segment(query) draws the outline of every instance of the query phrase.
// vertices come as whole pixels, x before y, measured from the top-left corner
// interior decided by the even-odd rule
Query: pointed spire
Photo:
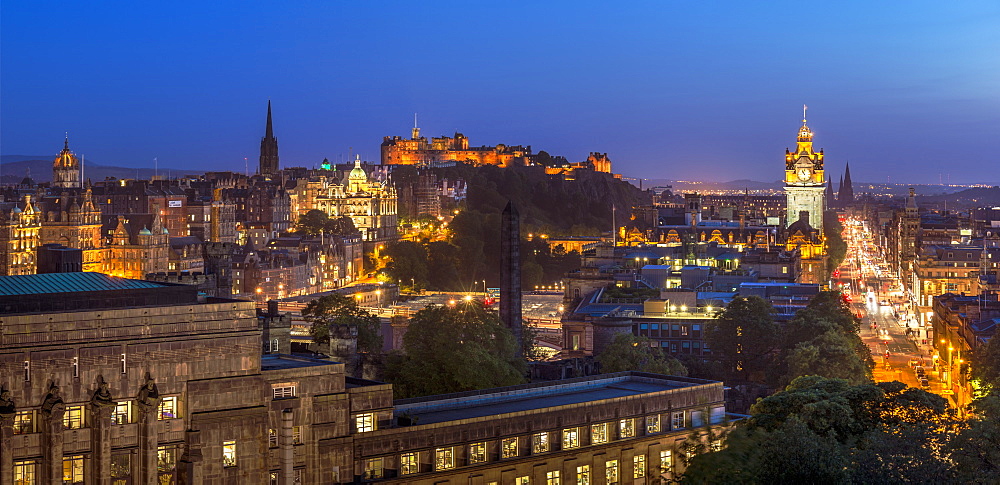
[[[68,133],[67,131],[65,135],[64,146],[64,150],[68,150]]]
[[[273,138],[272,120],[271,107],[271,103],[268,99],[267,117],[265,138]]]

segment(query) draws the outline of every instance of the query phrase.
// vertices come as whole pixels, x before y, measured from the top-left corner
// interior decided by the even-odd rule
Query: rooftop
[[[36,295],[80,292],[103,291],[116,291],[132,289],[160,288],[171,285],[147,281],[122,278],[94,272],[80,272],[78,273],[57,273],[11,276],[0,276],[0,296]]]
[[[311,367],[329,365],[335,365],[339,362],[298,355],[280,354],[263,354],[261,362],[261,367],[263,371],[274,370],[280,370],[307,367]]]
[[[451,421],[495,416],[504,414],[539,410],[556,407],[584,404],[591,405],[598,401],[657,393],[665,393],[679,389],[710,385],[718,385],[720,401],[722,397],[721,382],[682,377],[628,372],[588,377],[452,394],[395,401],[395,411],[397,415],[405,414],[418,419],[417,424],[422,425]]]

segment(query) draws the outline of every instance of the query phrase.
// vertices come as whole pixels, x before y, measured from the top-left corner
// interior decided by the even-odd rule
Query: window
[[[25,411],[17,411],[14,417],[13,426],[13,434],[27,434],[35,432],[34,423],[34,410],[27,410]]]
[[[582,465],[577,467],[577,485],[591,485],[590,465]]]
[[[14,485],[36,485],[36,463],[33,461],[16,461],[13,468],[14,478]]]
[[[83,455],[73,455],[75,456],[63,457],[63,484],[69,484],[84,483],[84,459]]]
[[[543,453],[549,451],[549,438],[548,433],[544,432],[541,433],[537,433],[532,436],[532,452],[537,454],[538,453]]]
[[[162,399],[158,407],[158,420],[174,419],[179,417],[178,410],[178,396],[170,396],[162,398]]]
[[[112,413],[111,417],[112,421],[112,424],[117,425],[127,424],[131,422],[132,401],[118,401]]]
[[[159,483],[164,484],[169,484],[174,483],[174,473],[176,466],[177,448],[173,446],[159,446],[157,450],[157,472],[159,477]]]
[[[546,472],[546,485],[561,485],[561,480],[560,471],[552,471]]]
[[[515,480],[515,485],[529,485],[530,483],[530,476],[522,476],[520,477],[516,477]]]
[[[685,414],[682,410],[678,412],[673,412],[672,414],[671,429],[680,429],[685,427]]]
[[[365,414],[360,414],[355,417],[356,424],[356,428],[357,432],[370,432],[375,430],[376,428],[375,416],[374,413],[363,413]]]
[[[591,444],[595,444],[606,443],[608,440],[608,428],[607,423],[601,423],[592,425],[591,434]]]
[[[635,455],[633,458],[633,478],[643,478],[645,475],[645,455]]]
[[[279,399],[290,398],[295,397],[295,385],[289,385],[285,386],[277,386],[273,387],[273,399]]]
[[[672,451],[670,450],[664,450],[660,452],[660,474],[666,474],[672,472],[673,468]]]
[[[120,454],[113,454],[111,457],[111,476],[113,484],[125,484],[130,482],[130,478],[132,474],[132,468],[131,461],[132,455],[128,453],[122,453]]]
[[[235,440],[229,440],[223,442],[223,463],[224,467],[233,467],[237,466],[237,446]]]
[[[275,429],[268,429],[268,443],[270,448],[277,448],[278,444],[278,440],[277,433]]]
[[[610,484],[613,483],[619,483],[618,466],[618,460],[610,460],[605,462],[606,483]]]
[[[384,462],[382,456],[377,458],[369,459],[365,460],[364,469],[365,479],[376,479],[384,477]]]
[[[417,453],[405,453],[400,456],[400,474],[403,475],[418,473],[418,458]]]
[[[647,416],[646,420],[647,428],[647,434],[658,433],[660,432],[660,417],[657,413],[657,415],[653,415]]]
[[[683,325],[682,327],[681,325],[681,336],[688,336],[689,334],[689,328],[687,325]]]
[[[562,447],[564,449],[571,449],[576,448],[580,446],[579,437],[579,428],[571,428],[563,430]]]
[[[301,444],[301,438],[302,426],[292,426],[292,444],[295,445]]]
[[[454,447],[447,447],[445,448],[437,448],[435,451],[435,470],[443,470],[450,469],[455,467],[454,452]]]
[[[635,435],[634,419],[629,418],[627,419],[621,419],[619,423],[619,438],[625,438],[634,437]]]
[[[518,456],[517,443],[517,439],[518,438],[514,437],[502,439],[501,444],[501,458],[510,458]]]
[[[84,406],[66,406],[63,418],[63,424],[65,429],[79,429],[84,427]]]
[[[486,443],[474,443],[469,445],[469,463],[472,464],[479,463],[483,463],[487,461],[486,454]]]

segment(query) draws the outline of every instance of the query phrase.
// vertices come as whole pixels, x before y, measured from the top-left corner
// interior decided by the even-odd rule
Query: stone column
[[[282,411],[281,418],[281,426],[279,439],[280,455],[280,485],[293,485],[294,479],[294,453],[293,430],[293,410],[287,408]]]
[[[176,467],[177,481],[178,485],[199,485],[203,482],[202,477],[202,460],[200,432],[195,430],[187,430],[185,433],[185,449]]]
[[[147,374],[145,382],[137,395],[136,402],[138,408],[138,471],[136,483],[142,485],[157,485],[157,449],[158,445],[157,432],[158,408],[160,399],[156,385],[151,377]]]
[[[90,414],[91,444],[91,463],[88,483],[99,485],[111,485],[111,415],[116,403],[112,399],[108,384],[104,381],[103,376],[98,376],[97,383],[97,388],[94,392],[89,407]]]
[[[13,483],[13,419],[16,414],[16,407],[9,391],[5,388],[0,388],[0,484],[5,485]]]
[[[65,410],[65,405],[60,395],[59,387],[53,384],[42,405],[41,413],[42,437],[42,461],[38,483],[42,484],[61,485],[63,481],[63,450],[64,432],[63,417]]]

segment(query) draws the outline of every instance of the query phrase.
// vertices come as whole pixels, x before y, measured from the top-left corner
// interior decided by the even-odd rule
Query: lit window
[[[450,469],[455,467],[454,454],[454,447],[447,447],[445,448],[437,448],[435,451],[435,470],[443,470]]]
[[[35,411],[31,410],[25,411],[17,411],[14,417],[13,426],[13,434],[27,434],[35,432],[34,423],[34,415]]]
[[[672,472],[673,468],[672,451],[670,450],[661,450],[660,453],[660,474],[666,474]]]
[[[560,471],[550,471],[546,473],[546,485],[561,485]]]
[[[276,448],[278,445],[278,440],[277,433],[275,429],[268,429],[268,443],[270,448]]]
[[[224,467],[233,467],[237,466],[237,446],[235,440],[229,440],[223,442],[223,463]]]
[[[377,458],[369,459],[365,460],[365,479],[378,479],[383,477],[384,473],[384,464],[382,456]]]
[[[81,429],[84,425],[83,417],[84,413],[84,406],[66,406],[63,418],[63,424],[65,429]]]
[[[608,428],[607,423],[601,423],[592,425],[591,434],[591,444],[599,444],[608,442]]]
[[[374,413],[363,413],[365,414],[360,414],[355,417],[356,427],[357,432],[370,432],[375,430],[376,428],[375,416]]]
[[[652,415],[647,417],[647,434],[656,433],[660,432],[660,415]]]
[[[120,453],[111,456],[111,476],[113,484],[122,484],[129,483],[132,472],[132,466],[131,461],[132,455],[128,453]]]
[[[591,480],[590,465],[582,465],[577,467],[577,485],[591,485]]]
[[[162,399],[158,407],[158,420],[174,419],[179,417],[178,412],[178,400],[177,396],[169,396]]]
[[[635,455],[633,458],[633,477],[637,479],[645,477],[645,455]]]
[[[680,429],[685,427],[685,413],[682,411],[672,413],[672,420],[671,425],[672,429]]]
[[[159,483],[164,483],[168,484],[174,482],[174,473],[176,466],[177,448],[172,446],[160,446],[157,450],[157,471],[160,478]]]
[[[571,428],[563,430],[562,447],[564,449],[571,449],[576,448],[580,446],[579,437],[579,428]]]
[[[543,432],[541,433],[537,433],[532,436],[532,452],[537,454],[538,453],[543,453],[549,451],[549,440],[548,433]]]
[[[610,460],[605,462],[606,479],[606,483],[610,484],[613,483],[619,483],[618,464],[618,460]]]
[[[14,480],[14,485],[36,485],[36,463],[33,461],[16,461],[13,468]]]
[[[506,438],[502,439],[501,454],[501,458],[510,458],[518,456],[517,444],[517,440],[516,436],[511,438]]]
[[[127,424],[131,422],[132,401],[118,401],[111,415],[112,424],[117,425]]]
[[[302,429],[301,426],[292,426],[292,441],[293,445],[301,444],[301,433]]]
[[[482,463],[487,461],[486,454],[486,443],[474,443],[469,445],[469,464]]]
[[[84,483],[84,459],[83,455],[73,455],[75,456],[63,457],[63,484],[69,484]]]
[[[635,435],[634,419],[629,418],[627,419],[621,419],[619,423],[619,438],[625,438],[634,437]]]
[[[519,477],[515,477],[515,485],[530,485],[530,476],[523,476]]]
[[[404,475],[417,473],[418,467],[417,453],[405,453],[400,456],[400,474]]]
[[[290,385],[288,386],[279,386],[273,387],[273,399],[277,399],[290,398],[295,397],[295,385]]]

